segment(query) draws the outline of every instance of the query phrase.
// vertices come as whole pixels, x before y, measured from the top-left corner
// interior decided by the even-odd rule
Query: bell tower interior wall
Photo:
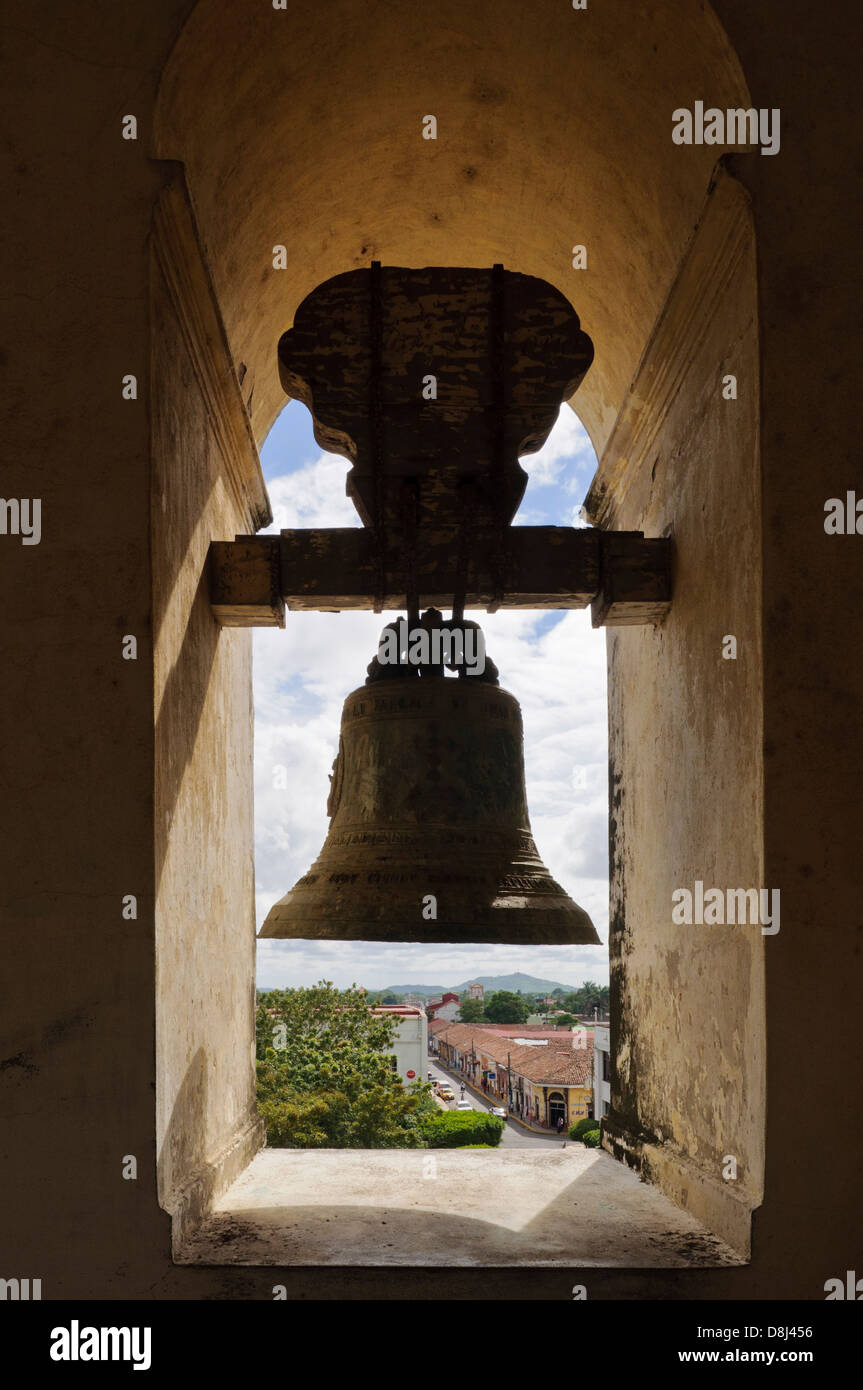
[[[263,1141],[262,1121],[255,1114],[254,1039],[254,899],[252,765],[251,631],[219,628],[209,605],[206,561],[210,540],[252,531],[270,518],[259,466],[181,177],[177,176],[164,189],[155,220],[152,270],[152,529],[155,761],[157,1145],[159,1202],[172,1215],[175,1250],[221,1190],[237,1176]]]
[[[612,1105],[605,1146],[631,1162],[736,1249],[747,1252],[751,1211],[760,1204],[763,1184],[765,1076],[764,955],[777,943],[756,924],[676,924],[672,918],[674,890],[764,888],[761,592],[761,495],[758,426],[759,382],[755,248],[748,196],[735,178],[720,170],[680,271],[649,343],[592,485],[587,509],[602,526],[674,537],[675,598],[661,626],[608,629],[612,1021]]]

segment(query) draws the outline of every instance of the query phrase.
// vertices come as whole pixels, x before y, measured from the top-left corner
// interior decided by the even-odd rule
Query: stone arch
[[[754,250],[746,197],[718,164],[723,147],[673,145],[671,111],[703,98],[722,108],[751,105],[740,65],[711,8],[697,0],[666,0],[635,11],[621,0],[604,8],[602,25],[562,4],[531,11],[512,0],[482,7],[442,0],[431,22],[420,6],[371,13],[347,0],[324,7],[300,0],[284,13],[253,0],[199,0],[164,70],[151,147],[166,182],[155,227],[153,551],[156,712],[157,959],[161,966],[159,1074],[160,1201],[174,1214],[176,1246],[260,1142],[251,1063],[251,994],[224,1007],[252,960],[249,633],[214,633],[204,580],[207,542],[258,528],[268,513],[256,452],[284,401],[276,370],[276,344],[302,298],[326,278],[378,258],[389,264],[504,265],[549,280],[573,302],[597,354],[574,403],[601,460],[588,508],[600,525],[676,535],[679,599],[666,628],[609,634],[610,672],[618,693],[612,709],[613,1032],[620,1061],[610,1133],[616,1149],[743,1251],[763,1165],[762,941],[722,939],[722,1014],[708,1038],[701,1025],[719,1007],[721,971],[670,933],[663,913],[670,886],[699,870],[698,852],[715,824],[706,868],[761,882],[760,551]],[[754,656],[733,710],[718,722],[695,699],[715,670],[705,619],[721,594]],[[730,351],[745,359],[750,390],[737,415],[718,415],[711,374]],[[733,576],[716,538],[742,496],[751,504],[737,540],[751,561]],[[721,1189],[714,1158],[736,1144],[743,1178],[733,1198]],[[190,978],[183,953],[197,932],[209,957],[205,982]],[[216,1081],[202,1089],[184,1069],[189,1058]],[[200,852],[201,807],[209,805],[209,844]],[[437,140],[422,139],[422,117],[437,115]],[[573,246],[587,247],[587,270],[572,269]],[[286,247],[285,269],[273,268],[273,247]],[[198,1140],[178,1143],[192,1114]],[[663,1014],[657,981],[674,1001]]]
[[[200,0],[191,13],[164,72],[156,113],[153,154],[183,164],[234,361],[245,363],[244,398],[253,387],[252,423],[259,444],[284,402],[275,366],[275,345],[302,298],[324,279],[377,258],[391,264],[504,265],[552,282],[571,300],[599,351],[576,404],[600,456],[699,215],[721,146],[681,148],[671,141],[671,111],[706,94],[720,108],[750,105],[741,67],[710,6],[695,0],[666,0],[651,7],[605,6],[602,23],[560,4],[526,10],[514,0],[465,7],[454,0],[436,6],[433,21],[420,5],[375,13],[344,0],[322,7],[301,0],[284,13],[250,0]],[[438,115],[437,140],[422,139],[422,116]],[[571,269],[574,245],[587,246],[588,270]],[[272,269],[272,246],[286,246],[287,269]]]

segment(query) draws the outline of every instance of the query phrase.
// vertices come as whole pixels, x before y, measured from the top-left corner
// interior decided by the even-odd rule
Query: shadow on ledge
[[[457,1150],[262,1150],[177,1255],[176,1263],[213,1265],[481,1267],[530,1266],[645,1268],[725,1267],[746,1261],[651,1186],[603,1152],[571,1144],[551,1151]]]

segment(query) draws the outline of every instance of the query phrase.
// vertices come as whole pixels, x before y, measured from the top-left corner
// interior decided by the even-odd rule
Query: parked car
[[[505,1121],[507,1118],[507,1111],[502,1106],[493,1106],[491,1109],[491,1114]]]
[[[473,1108],[469,1102],[465,1100],[460,1100],[457,1105],[456,1108],[457,1111],[469,1111],[473,1109]]]
[[[452,1100],[455,1098],[453,1090],[446,1082],[439,1084],[438,1093],[446,1100]]]

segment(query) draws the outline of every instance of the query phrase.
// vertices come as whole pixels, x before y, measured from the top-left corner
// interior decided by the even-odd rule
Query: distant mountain
[[[495,976],[474,976],[457,985],[395,984],[371,991],[376,994],[414,995],[429,999],[441,997],[445,991],[461,995],[466,993],[470,984],[481,983],[486,992],[505,990],[523,994],[552,993],[557,988],[569,993],[580,987],[538,977],[519,972],[511,974]],[[258,986],[258,993],[268,992],[266,987]]]
[[[447,987],[440,986],[416,985],[406,984],[372,989],[368,992],[375,994],[382,994],[391,993],[396,995],[413,994],[429,998],[440,997]],[[278,987],[257,986],[257,993],[266,993],[271,988],[290,988],[291,986],[285,985]]]
[[[491,991],[504,990],[526,994],[533,994],[541,992],[550,993],[559,988],[568,993],[574,991],[578,986],[564,984],[560,982],[536,977],[520,972],[507,975],[493,976],[475,976],[458,985],[450,986],[451,991],[461,994],[466,992],[471,983],[482,984],[486,992]]]
[[[429,998],[439,997],[445,992],[452,992],[460,995],[467,992],[469,985],[473,983],[481,983],[486,992],[504,990],[526,994],[534,994],[540,992],[550,993],[559,988],[567,992],[575,990],[579,986],[567,985],[517,972],[509,975],[491,976],[474,976],[458,985],[437,986],[415,985],[398,985],[388,986],[378,992],[398,995],[413,994]]]
[[[373,990],[377,994],[390,994],[399,995],[412,994],[428,998],[440,998],[443,992],[449,990],[450,986],[430,986],[422,984],[401,984]]]

